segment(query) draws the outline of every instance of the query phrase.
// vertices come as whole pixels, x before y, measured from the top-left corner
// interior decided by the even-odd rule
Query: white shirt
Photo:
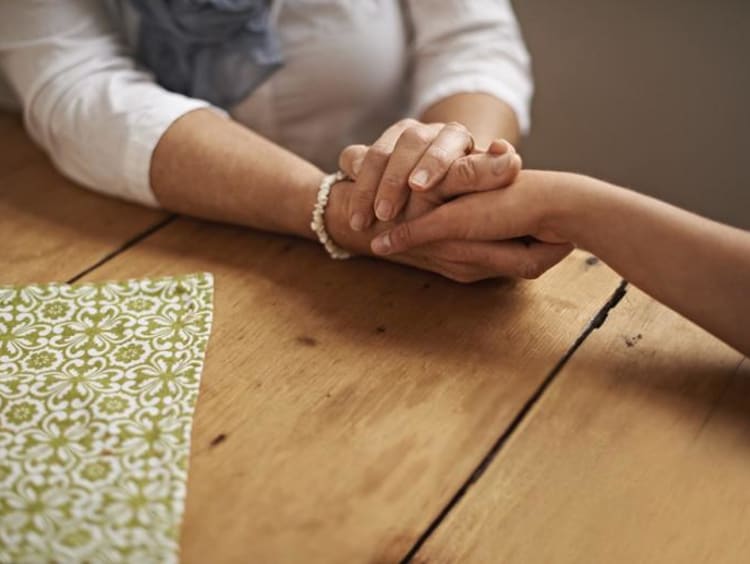
[[[416,116],[437,101],[459,92],[484,92],[500,98],[514,110],[523,131],[528,130],[532,87],[528,55],[508,0],[276,0],[274,12],[284,54],[284,66],[228,113],[248,127],[327,170],[334,170],[340,150],[349,143],[371,143],[389,124],[408,115]],[[22,106],[27,130],[64,174],[96,191],[153,206],[158,205],[149,185],[150,158],[159,139],[172,122],[187,112],[209,104],[167,91],[154,83],[153,76],[137,66],[131,56],[137,24],[128,2],[88,0],[1,0],[0,5],[0,80],[0,104]]]

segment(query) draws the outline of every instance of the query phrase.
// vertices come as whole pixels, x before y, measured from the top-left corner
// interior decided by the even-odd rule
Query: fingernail
[[[357,158],[352,164],[353,173],[356,177],[360,172],[363,164],[364,158]]]
[[[371,243],[371,247],[374,253],[379,254],[387,254],[391,248],[391,244],[390,237],[389,233],[384,233],[375,238]]]
[[[496,155],[502,155],[508,152],[509,148],[509,143],[501,139],[495,139],[491,144],[489,153]]]
[[[363,214],[358,212],[351,216],[350,223],[351,228],[356,231],[363,231],[365,224],[365,218]]]
[[[392,209],[391,203],[387,200],[381,200],[376,206],[375,212],[377,217],[382,221],[387,221],[391,219]]]
[[[411,176],[410,183],[413,186],[419,188],[424,188],[427,186],[429,179],[429,175],[427,171],[423,169],[417,171]]]

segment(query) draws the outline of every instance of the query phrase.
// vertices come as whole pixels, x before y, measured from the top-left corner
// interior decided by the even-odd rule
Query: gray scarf
[[[137,59],[156,75],[157,82],[169,90],[205,100],[227,109],[243,99],[282,65],[281,49],[278,37],[269,24],[270,0],[129,0],[141,17],[137,50]]]

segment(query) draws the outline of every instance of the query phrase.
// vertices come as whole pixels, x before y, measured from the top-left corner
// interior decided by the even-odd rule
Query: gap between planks
[[[94,263],[66,281],[69,285],[78,281],[82,278],[108,262],[171,223],[178,217],[175,213],[170,215],[129,239]]]
[[[525,419],[544,394],[559,373],[592,332],[601,327],[606,320],[610,311],[615,308],[627,292],[628,281],[622,280],[610,297],[589,322],[571,346],[564,354],[519,411],[508,426],[501,434],[475,469],[421,535],[402,559],[402,564],[411,562],[423,545],[468,491],[471,486],[478,481],[511,436]],[[125,242],[88,267],[66,281],[71,285],[173,222],[179,215],[171,214]]]
[[[577,338],[548,374],[536,390],[525,403],[507,427],[500,435],[474,470],[420,536],[401,560],[401,564],[407,564],[411,562],[424,544],[432,535],[442,523],[447,516],[466,494],[473,484],[478,481],[503,447],[507,441],[528,416],[530,412],[539,401],[559,373],[588,337],[592,333],[604,324],[609,314],[620,302],[627,292],[628,282],[622,279],[617,287],[610,297],[589,322]]]

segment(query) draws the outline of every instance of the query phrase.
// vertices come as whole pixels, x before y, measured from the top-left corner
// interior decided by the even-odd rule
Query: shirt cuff
[[[432,105],[451,96],[462,93],[483,93],[495,96],[507,104],[515,113],[522,134],[527,135],[530,129],[530,120],[529,103],[524,95],[519,93],[509,85],[490,76],[458,76],[444,79],[428,88],[420,94],[413,109],[412,115],[419,116]]]
[[[203,100],[193,99],[177,94],[171,94],[160,101],[158,105],[138,114],[132,125],[131,136],[126,145],[124,160],[124,174],[125,178],[123,198],[157,209],[160,205],[153,192],[150,182],[150,172],[152,155],[159,141],[164,133],[177,119],[190,112],[198,109],[208,108],[226,116],[224,111]]]

